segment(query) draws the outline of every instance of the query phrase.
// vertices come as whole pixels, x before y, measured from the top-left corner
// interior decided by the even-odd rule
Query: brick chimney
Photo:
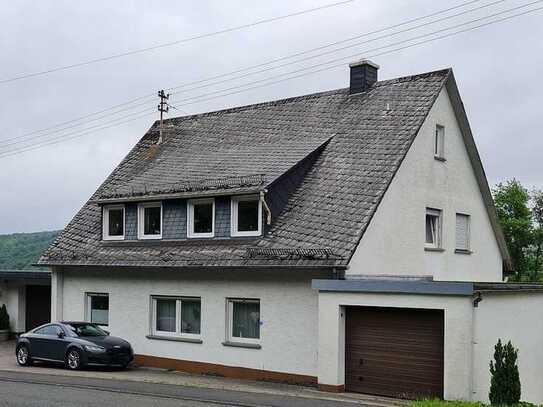
[[[350,94],[354,94],[362,92],[370,88],[378,79],[378,72],[379,66],[371,61],[363,59],[363,60],[349,64],[350,70]]]

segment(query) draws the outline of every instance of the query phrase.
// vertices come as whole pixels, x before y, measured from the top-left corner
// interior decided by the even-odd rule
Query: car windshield
[[[73,336],[82,337],[90,337],[107,336],[107,333],[98,326],[97,325],[88,323],[89,324],[68,324],[67,326],[70,330]]]

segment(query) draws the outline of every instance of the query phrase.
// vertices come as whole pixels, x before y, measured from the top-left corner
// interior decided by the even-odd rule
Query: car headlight
[[[106,351],[103,347],[95,345],[85,345],[85,349],[91,352],[96,353],[103,353]]]

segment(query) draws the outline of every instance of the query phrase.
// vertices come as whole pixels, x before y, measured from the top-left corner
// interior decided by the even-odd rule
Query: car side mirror
[[[106,330],[103,330],[108,337],[110,334],[110,332]]]
[[[61,332],[58,332],[57,337],[61,339],[65,337],[65,333],[63,331],[59,331]]]

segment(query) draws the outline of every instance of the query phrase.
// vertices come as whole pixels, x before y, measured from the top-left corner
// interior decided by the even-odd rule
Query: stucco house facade
[[[542,403],[543,353],[537,343],[543,340],[543,292],[539,286],[503,283],[510,262],[484,172],[451,69],[378,82],[378,66],[367,60],[350,65],[349,88],[166,120],[161,143],[156,122],[100,187],[41,258],[39,263],[52,269],[52,320],[87,320],[107,325],[109,331],[132,342],[139,364],[203,373],[316,385],[326,391],[352,391],[410,398],[425,396],[486,401],[489,387],[488,365],[497,339],[511,339],[519,349],[523,399]]]

